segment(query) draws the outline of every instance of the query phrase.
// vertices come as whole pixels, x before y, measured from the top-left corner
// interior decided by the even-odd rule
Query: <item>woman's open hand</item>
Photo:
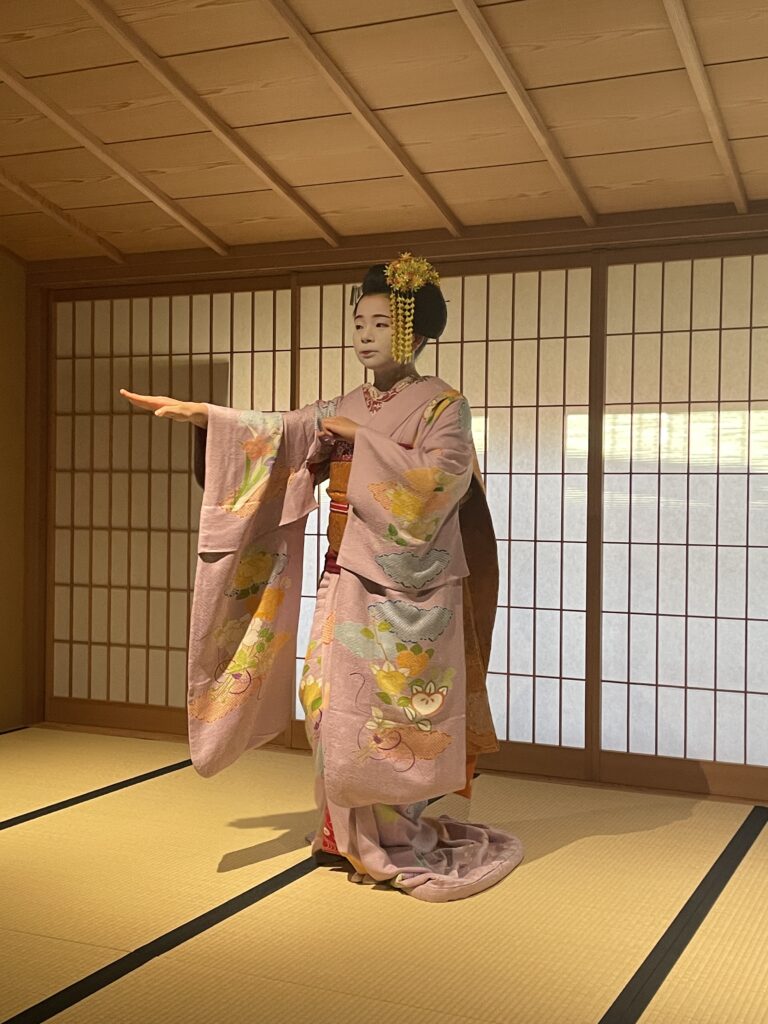
[[[343,438],[347,440],[353,441],[359,424],[346,417],[327,417],[320,420],[321,428],[320,437],[334,436]]]
[[[184,422],[189,422],[196,426],[207,427],[208,421],[208,407],[206,403],[188,402],[182,402],[168,396],[156,396],[135,394],[121,388],[119,393],[137,408],[152,412],[157,416]]]

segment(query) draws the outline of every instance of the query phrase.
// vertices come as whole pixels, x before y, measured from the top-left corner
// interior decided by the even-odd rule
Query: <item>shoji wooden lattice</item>
[[[119,394],[119,388],[245,408],[282,409],[290,408],[290,294],[286,289],[68,302],[55,304],[53,519],[53,630],[49,632],[52,673],[49,696],[178,709],[186,704],[186,658],[190,605],[194,580],[201,491],[192,474],[192,427],[135,411]]]
[[[740,256],[614,266],[609,269],[605,420],[602,736],[603,749],[753,765],[768,765],[768,256]]]
[[[579,747],[584,746],[586,497],[590,271],[577,269],[442,278],[449,309],[448,328],[438,343],[428,345],[418,364],[420,372],[440,376],[467,396],[473,411],[473,431],[498,539],[501,583],[492,658],[488,683],[497,733],[503,739]],[[364,377],[351,345],[351,312],[348,287],[324,284],[301,289],[300,375],[302,403],[352,390]],[[325,549],[327,498],[324,485],[319,494],[321,508],[309,520],[298,654],[302,655],[308,634],[315,591]]]

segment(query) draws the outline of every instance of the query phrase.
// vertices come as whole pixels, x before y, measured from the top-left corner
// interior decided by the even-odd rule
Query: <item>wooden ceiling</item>
[[[308,239],[341,249],[360,236],[433,229],[451,238],[484,226],[567,218],[598,227],[611,214],[707,205],[745,214],[768,195],[768,5],[762,0],[369,0],[3,0],[0,4],[0,244],[29,262],[95,256],[118,262],[130,254],[197,249],[226,256],[241,246]]]

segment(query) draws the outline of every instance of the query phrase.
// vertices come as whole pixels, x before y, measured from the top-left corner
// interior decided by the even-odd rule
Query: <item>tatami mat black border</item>
[[[641,1016],[768,821],[768,807],[756,806],[751,811],[660,940],[598,1024],[635,1024]],[[315,856],[311,856],[129,953],[34,1005],[5,1020],[1,1024],[40,1024],[176,947],[308,874],[319,866]],[[137,778],[141,780],[183,767],[192,762],[183,762]],[[103,789],[109,791],[132,784],[133,779]],[[430,805],[443,797],[439,796],[427,800]]]
[[[98,991],[113,983],[157,957],[187,941],[311,872],[320,863],[312,856],[297,864],[129,953],[34,1005],[5,1020],[2,1024],[40,1024]],[[184,762],[179,765],[162,769],[139,778],[143,780],[191,763]],[[131,784],[131,780],[113,787],[105,787],[104,791],[94,791],[95,795]],[[436,796],[427,801],[430,805],[444,797]],[[85,795],[73,802],[78,802],[89,797]],[[481,773],[476,772],[472,778],[477,779]],[[60,805],[51,805],[55,810]]]
[[[0,731],[0,736],[6,735],[12,733],[25,730],[31,727],[25,725],[23,726],[15,727],[8,729]]]
[[[300,862],[231,899],[134,950],[36,1004],[7,1019],[2,1024],[40,1024],[146,964],[153,959],[169,951],[308,874],[318,866],[313,856]]]
[[[598,1024],[636,1024],[658,991],[768,821],[768,806],[754,806],[739,828],[646,959],[602,1018]]]
[[[189,759],[182,761],[87,792],[13,817],[0,822],[0,831],[35,819],[118,791],[190,766],[193,762]]]
[[[99,797],[110,794],[137,784],[157,778],[174,771],[191,766],[191,759],[186,760],[167,766],[94,790],[13,817],[0,822],[0,831]],[[443,797],[433,797],[429,802],[430,804]],[[475,773],[473,778],[477,778],[480,773]]]

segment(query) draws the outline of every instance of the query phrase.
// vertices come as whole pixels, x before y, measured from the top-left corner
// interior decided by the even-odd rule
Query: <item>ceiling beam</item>
[[[597,223],[597,215],[583,187],[564,157],[552,133],[545,123],[509,59],[474,0],[453,0],[454,5],[469,31],[539,147],[559,182],[570,195],[586,224],[593,226]]]
[[[117,263],[125,263],[125,256],[113,245],[76,219],[67,212],[27,185],[17,179],[7,171],[0,170],[0,184],[16,194],[45,215],[56,221],[70,232],[83,238],[106,254],[110,259]]]
[[[268,183],[271,189],[283,198],[308,220],[326,241],[334,247],[340,245],[340,236],[275,170],[268,162],[264,159],[221,118],[211,106],[164,60],[157,55],[114,11],[104,0],[77,0],[80,6],[111,35],[151,74],[195,116],[247,167]]]
[[[227,255],[229,249],[222,240],[188,213],[177,203],[124,161],[116,157],[104,143],[80,124],[67,112],[41,93],[4,61],[0,59],[0,77],[11,90],[47,117],[135,188],[178,223],[220,255]]]
[[[748,212],[748,201],[742,179],[717,101],[714,95],[683,0],[663,0],[664,6],[694,92],[708,129],[714,147],[731,192],[734,204],[740,213]]]
[[[227,259],[215,258],[204,249],[130,254],[124,267],[116,267],[99,257],[89,258],[39,260],[27,263],[28,280],[48,288],[121,287],[183,287],[182,282],[193,282],[201,290],[231,289],[234,285],[249,290],[259,282],[287,288],[286,279],[278,275],[305,274],[301,282],[314,284],[327,279],[326,274],[351,268],[362,269],[390,258],[395,245],[419,252],[437,265],[492,260],[496,267],[491,272],[485,262],[476,263],[478,273],[585,265],[590,252],[611,249],[611,261],[685,259],[764,252],[768,226],[768,200],[754,200],[747,214],[736,214],[731,203],[604,214],[594,229],[573,218],[469,226],[462,238],[446,238],[443,229],[348,237],[341,248],[333,250],[319,239],[234,246]]]
[[[410,157],[402,146],[368,105],[284,0],[264,0],[283,23],[291,39],[303,50],[350,113],[389,154],[399,166],[402,174],[414,185],[422,197],[439,216],[441,221],[453,236],[460,237],[463,233],[464,227],[445,201]]]

